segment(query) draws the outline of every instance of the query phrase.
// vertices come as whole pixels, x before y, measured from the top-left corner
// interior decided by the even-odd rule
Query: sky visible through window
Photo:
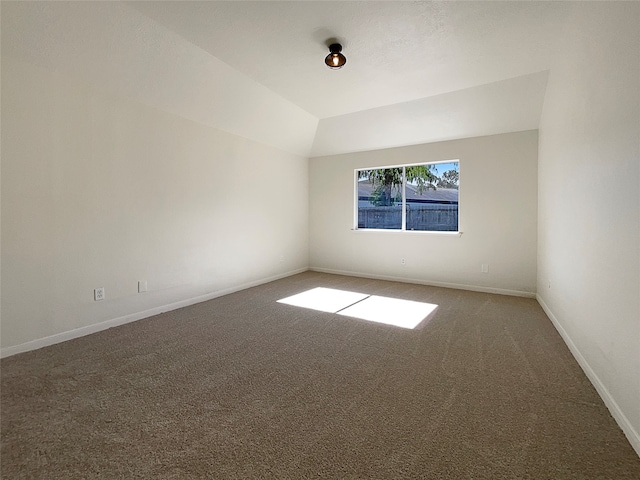
[[[459,164],[457,161],[455,162],[439,163],[433,164],[437,176],[441,176],[444,172],[451,170],[455,170],[458,171],[459,169]]]
[[[438,163],[432,164],[434,173],[436,176],[440,177],[446,172],[452,170],[459,172],[459,161],[454,162]],[[413,185],[417,184],[414,182],[406,182]]]

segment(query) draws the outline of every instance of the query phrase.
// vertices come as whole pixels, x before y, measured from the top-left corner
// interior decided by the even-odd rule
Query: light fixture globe
[[[345,64],[347,60],[345,56],[341,53],[342,49],[342,45],[337,43],[333,43],[329,47],[330,54],[325,58],[325,63],[329,68],[334,69],[338,69],[342,68]]]

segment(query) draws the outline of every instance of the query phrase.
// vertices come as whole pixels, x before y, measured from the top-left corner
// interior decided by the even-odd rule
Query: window
[[[458,232],[459,160],[450,161],[369,169],[356,170],[355,176],[357,197],[357,229],[374,229],[408,231],[429,231]]]

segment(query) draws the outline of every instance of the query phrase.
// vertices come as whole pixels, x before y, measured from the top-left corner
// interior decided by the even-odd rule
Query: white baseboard
[[[16,354],[34,350],[80,337],[163,313],[206,301],[249,288],[307,271],[307,267],[284,273],[213,292],[145,310],[83,327],[63,332],[17,345],[0,349],[0,358],[8,357]]]
[[[535,292],[529,292],[505,289],[472,285],[452,283],[427,281],[421,279],[417,279],[405,277],[399,277],[350,271],[337,270],[313,267],[308,270],[316,272],[358,277],[407,283],[464,290],[513,296],[532,298],[536,298]]]
[[[640,434],[636,431],[631,423],[620,408],[613,397],[587,361],[553,313],[546,304],[539,294],[535,297],[567,345],[574,357],[596,389],[598,393],[636,452],[640,457]]]

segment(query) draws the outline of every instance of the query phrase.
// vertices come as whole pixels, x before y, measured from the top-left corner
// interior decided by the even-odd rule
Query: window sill
[[[461,231],[427,231],[411,230],[389,229],[360,229],[352,228],[351,231],[359,233],[362,232],[371,233],[400,234],[407,235],[405,234],[414,235],[425,235],[448,236],[455,236],[460,237],[464,233]]]

